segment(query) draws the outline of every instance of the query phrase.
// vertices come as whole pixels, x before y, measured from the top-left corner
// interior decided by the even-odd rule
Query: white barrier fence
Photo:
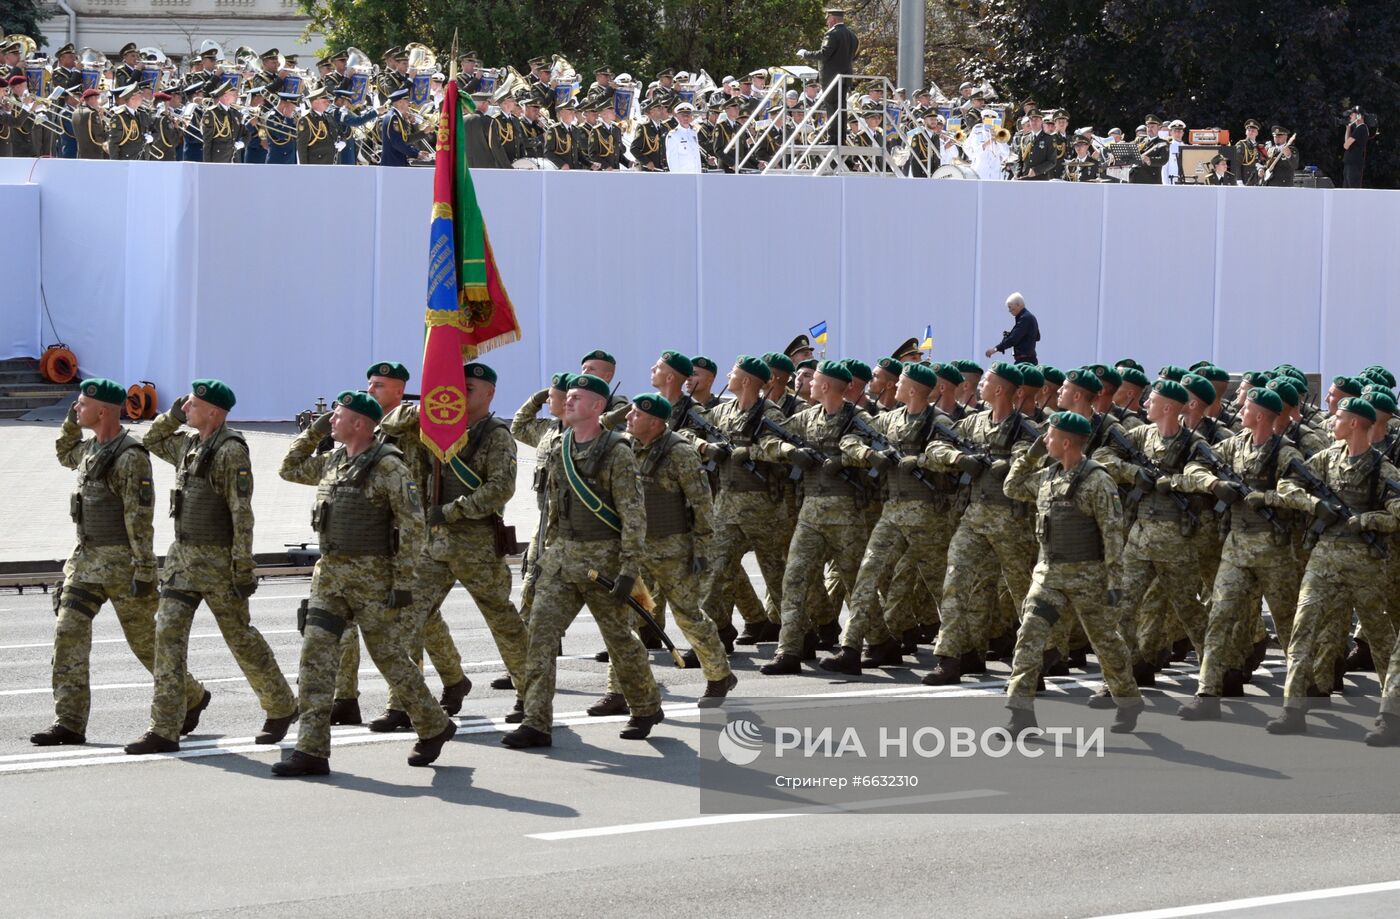
[[[1400,320],[1393,307],[1400,292],[1400,195],[1376,190],[1228,189],[830,178],[591,174],[483,170],[474,175],[495,250],[526,338],[488,357],[503,378],[497,411],[507,415],[555,371],[576,368],[580,354],[599,346],[619,357],[622,392],[639,392],[660,349],[708,354],[725,366],[737,354],[774,350],[820,319],[829,323],[829,354],[874,359],[932,323],[936,358],[979,357],[1009,325],[1004,298],[1019,289],[1041,322],[1040,360],[1063,367],[1133,355],[1149,368],[1209,358],[1235,371],[1289,362],[1326,376],[1396,359]],[[37,354],[52,338],[40,303],[88,373],[157,383],[164,405],[196,376],[225,377],[238,393],[237,419],[278,419],[361,382],[366,365],[383,358],[416,366],[421,345],[431,171],[328,167],[266,168],[181,164],[0,160],[0,251],[4,251],[0,357]]]

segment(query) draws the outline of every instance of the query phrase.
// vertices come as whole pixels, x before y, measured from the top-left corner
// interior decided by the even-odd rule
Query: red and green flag
[[[419,415],[422,440],[439,460],[447,464],[468,442],[464,363],[480,354],[521,338],[521,331],[495,261],[466,158],[464,126],[459,107],[474,111],[471,99],[461,99],[455,79],[446,85],[438,131],[431,219],[425,343],[422,378],[422,403]]]

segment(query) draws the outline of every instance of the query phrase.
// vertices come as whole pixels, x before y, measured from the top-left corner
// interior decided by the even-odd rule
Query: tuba
[[[104,90],[108,88],[104,84],[104,74],[112,68],[110,62],[104,55],[92,48],[84,47],[79,54],[79,67],[82,79],[83,90],[92,89]]]
[[[404,46],[408,56],[408,71],[411,83],[410,102],[414,107],[421,107],[431,101],[431,77],[439,70],[434,52],[424,44],[414,42]]]
[[[557,53],[551,56],[550,74],[551,82],[557,83],[564,82],[577,82],[577,69],[562,55]]]
[[[348,77],[347,88],[351,90],[350,104],[357,106],[364,103],[373,79],[378,73],[378,66],[363,52],[354,46],[347,48],[346,73]]]

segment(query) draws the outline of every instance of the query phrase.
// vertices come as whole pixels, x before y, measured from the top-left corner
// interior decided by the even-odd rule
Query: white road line
[[[526,834],[527,838],[545,841],[559,841],[664,830],[720,825],[863,810],[883,809],[904,804],[923,803],[1001,796],[1006,792],[988,789],[972,789],[964,791],[941,793],[905,798],[875,799],[841,805],[820,805],[801,810],[789,810],[751,814],[724,814],[687,818],[531,834]]]
[[[50,640],[46,642],[23,644],[0,645],[0,651],[11,650],[42,649],[51,649],[54,643]],[[91,641],[92,645],[115,643],[126,643],[126,637],[95,639]],[[260,633],[265,636],[270,635],[295,634],[295,629],[276,630],[260,629]],[[209,633],[205,634],[192,634],[189,639],[196,640],[222,638],[221,633]]]
[[[1101,916],[1093,919],[1175,919],[1179,917],[1190,917],[1257,908],[1394,891],[1400,891],[1400,881],[1375,883],[1262,896],[1188,906],[1166,908]]]

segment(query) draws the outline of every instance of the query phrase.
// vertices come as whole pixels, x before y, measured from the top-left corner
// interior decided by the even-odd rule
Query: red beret
[[[87,100],[88,98],[100,96],[102,95],[102,91],[95,88],[89,88],[84,90],[81,96],[81,100]]]

